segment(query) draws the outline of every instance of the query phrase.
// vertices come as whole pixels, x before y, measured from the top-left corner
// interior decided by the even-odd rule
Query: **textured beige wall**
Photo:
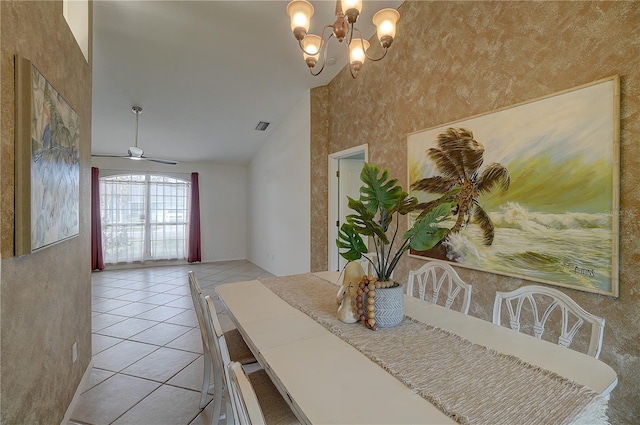
[[[1,420],[3,424],[59,424],[91,359],[90,225],[90,210],[91,70],[64,19],[61,1],[28,2],[24,1],[2,1],[0,16],[1,137],[0,154],[1,189],[0,212],[1,228],[0,309],[1,343],[0,388]],[[30,60],[79,115],[81,120],[80,137],[80,235],[35,254],[13,258],[14,192],[14,54]],[[78,361],[72,364],[72,343],[78,342]]]
[[[311,216],[311,258],[310,265],[312,271],[327,270],[327,255],[328,221],[327,215],[328,207],[328,188],[327,184],[328,166],[328,132],[330,119],[329,108],[329,92],[328,85],[312,89],[310,106],[311,120],[310,138],[311,142],[310,151],[311,165],[310,169],[311,175],[311,206],[310,210]]]
[[[330,100],[327,138],[312,125],[312,164],[323,163],[326,155],[368,142],[370,161],[388,167],[404,186],[406,181],[406,136],[410,133],[547,95],[617,74],[621,76],[621,149],[620,296],[615,298],[562,289],[586,309],[607,318],[602,359],[618,372],[619,382],[610,402],[610,418],[613,424],[636,424],[640,419],[640,289],[638,285],[640,233],[638,215],[640,204],[640,146],[637,142],[640,134],[640,2],[436,2],[422,1],[403,3],[396,39],[386,59],[377,63],[367,62],[355,82],[344,69],[328,87],[329,93],[318,89],[312,91],[312,105],[320,106]],[[461,277],[474,285],[471,314],[490,321],[495,291],[512,289],[531,282],[458,267]],[[312,226],[322,230],[312,232],[312,267],[316,271],[327,267],[327,246],[317,241],[326,240],[327,210],[321,196],[327,192],[327,167],[312,167]],[[404,281],[409,268],[418,268],[422,261],[405,257],[395,276]],[[323,118],[312,107],[312,123]]]

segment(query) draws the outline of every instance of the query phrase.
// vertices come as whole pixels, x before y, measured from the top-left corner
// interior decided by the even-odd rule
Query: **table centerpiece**
[[[363,276],[357,290],[357,308],[360,321],[373,330],[378,327],[391,327],[400,323],[404,316],[402,285],[392,280],[392,274],[404,254],[410,249],[425,251],[434,247],[448,234],[449,229],[439,224],[443,221],[455,206],[455,202],[450,202],[451,197],[441,197],[439,201],[429,203],[415,218],[411,227],[399,238],[399,216],[408,214],[418,209],[418,199],[410,196],[397,183],[397,179],[391,179],[389,170],[370,163],[365,163],[360,174],[362,182],[359,199],[348,198],[348,207],[355,212],[346,216],[346,223],[342,224],[336,242],[342,257],[351,262],[365,257],[371,263],[375,276]],[[369,251],[362,236],[372,237],[375,249],[375,260],[363,255]],[[389,308],[383,301],[388,302]]]

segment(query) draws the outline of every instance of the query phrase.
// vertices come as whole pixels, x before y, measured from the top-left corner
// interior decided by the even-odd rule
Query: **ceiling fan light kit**
[[[308,33],[311,18],[314,13],[314,6],[307,0],[292,0],[287,7],[287,12],[291,20],[291,29],[301,48],[306,63],[312,75],[317,76],[322,72],[327,61],[327,46],[330,39],[334,36],[340,43],[345,42],[349,50],[349,67],[351,75],[355,80],[365,60],[378,61],[384,58],[395,37],[396,24],[400,16],[397,10],[389,8],[378,11],[373,17],[373,22],[376,26],[378,39],[384,51],[380,57],[375,58],[368,55],[369,42],[363,38],[362,32],[355,25],[362,9],[362,0],[336,0],[336,6],[335,13],[336,19],[334,23],[323,27],[321,36]],[[318,70],[314,71],[319,60],[322,55],[321,65]],[[358,33],[359,37],[354,37],[354,32]],[[346,11],[342,12],[344,4]]]
[[[132,111],[136,116],[135,144],[135,146],[130,146],[128,149],[128,155],[91,155],[97,157],[110,157],[127,158],[133,160],[145,160],[163,164],[172,165],[176,165],[177,161],[154,158],[145,157],[143,149],[138,147],[138,138],[139,116],[142,112],[142,108],[139,106],[133,106]]]

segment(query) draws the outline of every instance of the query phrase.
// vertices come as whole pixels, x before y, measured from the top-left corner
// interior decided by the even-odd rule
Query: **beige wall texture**
[[[405,187],[407,179],[406,145],[407,134],[555,93],[617,74],[621,79],[620,296],[616,298],[561,288],[587,310],[606,318],[604,346],[600,359],[616,369],[620,382],[612,394],[609,413],[612,424],[631,424],[640,421],[640,288],[638,284],[640,232],[638,210],[640,206],[640,147],[638,143],[640,129],[640,2],[488,2],[406,1],[400,8],[397,36],[386,59],[378,63],[367,62],[355,82],[344,69],[328,86],[312,90],[311,204],[312,242],[312,271],[326,269],[327,189],[326,155],[365,143],[369,143],[369,161],[385,166]],[[514,289],[533,282],[458,267],[459,275],[475,287],[470,314],[490,321],[495,292]],[[397,270],[396,277],[404,281],[410,268],[420,267],[422,260],[406,257]],[[315,123],[326,119],[329,125],[326,129]]]
[[[0,218],[1,222],[0,311],[1,342],[0,389],[1,420],[3,424],[59,424],[91,359],[91,333],[90,242],[90,212],[91,70],[64,19],[62,1],[27,2],[23,1],[1,1],[0,5],[1,149],[0,155],[1,185]],[[80,235],[36,253],[18,258],[14,257],[14,54],[30,60],[80,116]],[[78,343],[78,361],[72,364],[72,344]],[[89,28],[91,34],[91,9],[90,5]]]

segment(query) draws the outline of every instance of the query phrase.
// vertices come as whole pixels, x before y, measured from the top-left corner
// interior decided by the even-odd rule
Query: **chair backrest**
[[[418,297],[419,299],[442,305],[447,308],[451,308],[458,295],[462,292],[463,296],[460,309],[461,313],[468,314],[470,305],[472,289],[472,285],[468,284],[462,280],[454,269],[447,263],[436,261],[430,261],[417,270],[410,270],[407,285],[407,294],[415,297],[414,288],[414,282],[417,281],[418,287]],[[439,303],[440,295],[442,288],[445,283],[446,290],[443,302]]]
[[[214,384],[215,391],[222,388],[222,393],[227,397],[227,401],[231,402],[229,393],[230,383],[228,368],[231,362],[229,351],[223,330],[219,321],[213,301],[209,295],[203,296],[201,294],[200,300],[205,319],[206,332],[208,339],[209,346],[212,347],[212,355],[214,366],[214,379],[218,378]],[[227,409],[227,422],[232,424],[231,419],[236,415],[234,404],[230,402],[233,413]]]
[[[510,327],[516,331],[520,331],[520,318],[523,305],[526,299],[530,304],[534,318],[533,331],[534,336],[541,339],[550,315],[556,309],[560,309],[562,319],[558,345],[569,347],[578,331],[585,322],[591,323],[591,332],[587,354],[598,359],[602,344],[605,319],[594,315],[586,311],[567,295],[560,291],[552,288],[534,285],[522,287],[510,292],[497,292],[494,303],[493,324],[501,325],[501,307],[503,299],[506,304],[509,317]],[[543,312],[539,305],[547,305]],[[574,321],[570,328],[570,321]]]
[[[228,367],[228,372],[230,384],[229,390],[234,408],[236,422],[243,425],[247,424],[256,425],[265,424],[265,419],[257,397],[252,385],[242,366],[239,362],[231,362]]]
[[[218,318],[213,301],[208,294],[200,297],[201,306],[205,320],[206,333],[209,338],[209,344],[219,356],[225,375],[227,366],[231,362],[229,353],[226,342],[225,336]]]
[[[189,271],[188,274],[189,286],[191,295],[201,334],[203,346],[203,350],[210,351],[208,343],[208,339],[206,333],[206,327],[202,308],[200,298],[201,298],[202,290],[197,278],[193,271]]]

